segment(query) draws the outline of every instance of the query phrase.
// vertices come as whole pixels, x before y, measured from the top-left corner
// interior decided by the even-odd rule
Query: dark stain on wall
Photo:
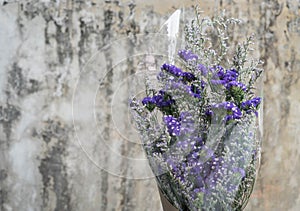
[[[123,11],[119,11],[118,14],[119,22],[118,26],[120,27],[118,28],[122,28],[124,20],[124,12]]]
[[[113,26],[113,22],[114,12],[110,9],[105,9],[104,12],[103,17],[104,15],[104,28],[101,33],[102,35],[103,43],[108,43],[108,42],[111,38],[112,35],[110,29],[111,31],[112,24]]]
[[[4,204],[8,201],[8,194],[7,190],[6,190],[3,188],[1,188],[0,191],[0,206],[1,210],[5,210]]]
[[[67,127],[57,120],[48,120],[45,125],[41,133],[37,134],[48,146],[44,158],[42,158],[40,163],[39,170],[42,176],[43,189],[42,190],[43,207],[46,208],[49,206],[49,195],[50,191],[54,191],[56,198],[56,204],[55,211],[67,211],[71,210],[70,198],[70,194],[68,186],[68,181],[66,169],[67,168],[64,159],[66,155],[66,144],[68,141],[68,131]]]
[[[89,38],[94,32],[95,34],[95,29],[94,29],[92,24],[90,23],[86,23],[84,17],[80,17],[79,20],[80,35],[80,39],[78,43],[78,48],[79,48],[78,52],[79,64],[81,68],[84,65],[88,58],[86,58],[86,56],[90,56],[88,54],[90,46]]]
[[[12,130],[13,123],[21,116],[21,112],[20,109],[15,106],[11,104],[8,103],[4,105],[0,105],[0,124],[2,125],[4,133],[5,133],[6,137],[6,144],[9,145],[9,142]]]
[[[20,109],[13,105],[9,103],[7,103],[3,105],[0,105],[0,127],[2,127],[2,130],[0,129],[5,135],[4,140],[0,140],[0,154],[1,152],[0,158],[1,158],[0,162],[1,166],[0,175],[0,210],[6,210],[5,205],[5,204],[9,203],[10,199],[9,194],[9,189],[6,183],[8,176],[8,167],[6,159],[7,155],[7,149],[9,149],[11,142],[11,137],[13,125],[19,118],[21,115],[21,113]]]
[[[24,75],[23,70],[15,61],[12,65],[10,70],[8,74],[8,87],[9,87],[12,89],[6,94],[10,95],[13,93],[14,93],[19,97],[23,97],[23,96],[37,92],[40,90],[40,82],[34,79],[27,79]]]
[[[1,169],[0,172],[0,181],[2,181],[6,179],[7,177],[7,171],[5,169]]]
[[[113,33],[111,32],[111,28],[113,25],[113,19],[114,15],[115,15],[113,11],[109,9],[105,9],[103,13],[104,19],[104,28],[101,32],[102,38],[102,43],[105,44],[112,40],[113,36]],[[113,72],[112,67],[113,61],[110,54],[109,49],[106,51],[104,51],[104,55],[106,59],[106,70],[107,72],[105,84],[106,86],[106,93],[108,101],[109,103],[111,100],[111,95],[113,94],[113,90],[111,86],[111,85],[113,81]]]
[[[66,15],[64,19],[64,23],[62,24],[55,21],[54,22],[54,23],[56,27],[56,36],[55,36],[57,44],[57,51],[58,59],[60,64],[64,64],[66,59],[70,59],[70,63],[72,61],[73,57],[73,49],[71,41],[71,37],[72,29],[71,27],[72,23],[72,10],[67,10],[69,11],[65,13]]]
[[[5,187],[4,186],[4,182],[7,177],[8,177],[7,170],[3,169],[1,169],[0,172],[0,210],[4,210],[4,203],[6,203],[8,199],[8,193]]]
[[[109,51],[104,50],[104,54],[106,62],[106,69],[107,73],[104,81],[103,81],[106,91],[105,95],[105,99],[107,99],[104,103],[104,107],[110,108],[109,107],[110,105],[113,92],[112,84],[113,82],[113,75],[112,65],[113,61],[111,56],[112,56]],[[114,23],[113,20],[115,14],[114,13],[110,8],[105,8],[104,10],[103,8],[103,13],[104,21],[103,19],[104,27],[100,32],[101,36],[102,37],[99,37],[104,45],[110,41],[113,37],[113,33],[112,33],[111,29]],[[109,172],[103,171],[101,173],[101,210],[105,211],[108,210],[108,200],[107,195],[109,186],[108,180],[109,176]],[[112,118],[110,113],[106,114],[105,121],[104,125],[108,125],[104,128],[103,138],[106,140],[110,140],[111,137],[109,125],[111,124]],[[106,1],[106,6],[110,4],[111,3],[110,1]]]
[[[29,79],[28,83],[26,84],[28,84],[27,89],[28,94],[34,93],[39,91],[40,89],[40,82],[34,79]]]
[[[31,2],[29,1],[30,2],[21,3],[21,8],[24,12],[24,14],[27,18],[28,19],[30,20],[34,18],[38,15],[39,15],[39,13],[38,9],[39,9],[35,4],[36,2],[35,1],[31,1]]]
[[[22,71],[21,67],[16,63],[14,62],[12,65],[11,69],[8,76],[8,82],[13,89],[16,93],[19,96],[23,94],[25,89],[25,80]]]

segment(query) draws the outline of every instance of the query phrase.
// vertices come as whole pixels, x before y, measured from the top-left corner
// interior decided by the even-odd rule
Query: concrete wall
[[[129,56],[139,53],[134,47],[140,33],[156,33],[161,25],[174,10],[183,6],[188,8],[198,1],[160,0],[143,1],[79,0],[39,0],[24,1],[2,0],[0,10],[0,199],[0,210],[95,210],[108,211],[113,210],[144,211],[161,210],[158,192],[150,171],[146,164],[136,133],[130,122],[126,98],[135,79],[128,78],[136,70],[137,62]],[[300,94],[300,1],[294,0],[228,0],[218,1],[204,0],[199,3],[205,14],[213,15],[216,10],[225,8],[230,15],[242,19],[245,23],[235,36],[240,38],[255,31],[258,41],[259,57],[265,61],[264,91],[264,129],[262,163],[258,181],[247,210],[300,210],[300,204],[300,128],[300,114],[299,110]],[[115,45],[110,50],[104,47]],[[120,40],[114,44],[108,44],[115,40]]]

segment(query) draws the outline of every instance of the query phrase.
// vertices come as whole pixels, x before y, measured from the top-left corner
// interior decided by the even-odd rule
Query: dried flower
[[[198,17],[185,27],[186,39],[186,49],[178,51],[178,55],[183,63],[179,64],[172,64],[164,63],[156,76],[160,84],[159,89],[146,90],[147,95],[141,101],[135,100],[131,105],[134,117],[142,137],[144,147],[152,169],[155,174],[160,188],[173,205],[182,210],[242,210],[250,196],[256,176],[256,165],[258,161],[259,147],[256,134],[256,120],[257,112],[262,101],[260,97],[253,97],[252,91],[254,82],[259,76],[256,66],[245,67],[248,47],[251,41],[250,37],[244,45],[238,45],[235,55],[231,59],[227,53],[229,46],[226,42],[225,29],[228,24],[239,22],[233,19],[227,19],[223,16],[212,19],[206,19],[200,22]],[[208,32],[215,32],[219,40],[219,46],[211,43]]]

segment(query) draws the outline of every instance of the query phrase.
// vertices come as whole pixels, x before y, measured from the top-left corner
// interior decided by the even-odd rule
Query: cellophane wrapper
[[[261,143],[259,130],[261,97],[256,97],[257,81],[262,71],[253,63],[247,63],[242,56],[246,51],[251,39],[247,39],[244,44],[236,47],[236,51],[232,55],[231,62],[227,62],[222,54],[222,46],[206,45],[205,38],[215,35],[212,29],[223,27],[220,22],[230,23],[223,17],[216,20],[208,19],[208,24],[193,22],[186,27],[186,47],[178,50],[177,61],[163,63],[157,73],[156,82],[151,82],[146,77],[144,96],[140,99],[133,97],[130,102],[133,118],[141,136],[143,147],[157,181],[159,189],[171,204],[179,210],[242,210],[246,205],[253,189],[257,174],[260,158]],[[192,37],[194,29],[196,35]]]

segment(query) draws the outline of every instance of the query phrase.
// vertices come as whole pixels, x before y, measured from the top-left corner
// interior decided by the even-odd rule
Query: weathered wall
[[[140,210],[161,210],[157,189],[149,171],[143,164],[142,153],[135,133],[128,121],[128,111],[126,99],[130,80],[123,80],[135,71],[133,59],[118,60],[135,53],[131,43],[139,33],[155,33],[166,19],[176,8],[196,4],[196,1],[139,0],[133,1],[93,1],[67,0],[19,1],[3,0],[0,9],[0,186],[0,210]],[[199,3],[205,13],[211,15],[218,9],[225,8],[232,16],[240,18],[246,23],[236,36],[241,37],[255,31],[258,39],[259,56],[265,61],[264,124],[264,131],[262,165],[257,185],[247,210],[300,210],[300,146],[299,137],[300,113],[298,109],[300,101],[300,43],[300,0],[244,0],[234,1],[230,0],[216,1],[204,0]],[[120,47],[112,52],[103,49],[110,41],[129,36]],[[95,105],[89,104],[88,99],[94,99]],[[102,48],[103,55],[96,54]]]

